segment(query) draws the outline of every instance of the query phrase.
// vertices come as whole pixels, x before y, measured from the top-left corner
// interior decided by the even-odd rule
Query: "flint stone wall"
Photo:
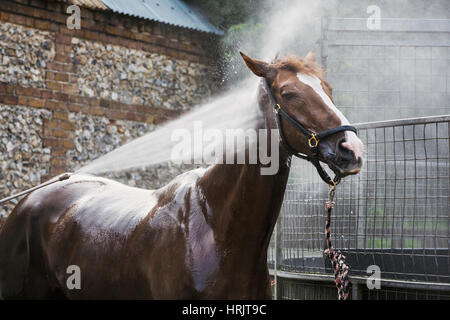
[[[40,183],[41,177],[49,173],[50,161],[50,149],[43,146],[43,142],[41,138],[44,130],[43,124],[45,119],[47,119],[52,115],[49,111],[41,109],[35,109],[22,106],[11,106],[0,104],[0,199],[32,187]],[[0,216],[6,216],[18,201],[16,200],[0,207]]]
[[[102,98],[129,104],[145,104],[170,109],[188,109],[211,94],[211,84],[209,80],[210,68],[201,64],[173,58],[164,55],[132,49],[72,38],[73,47],[72,60],[77,67],[78,79],[77,83],[80,94],[91,97],[98,96]]]
[[[42,31],[10,23],[0,23],[0,82],[18,83],[23,86],[45,88],[45,70],[48,64],[54,59],[55,53],[54,36],[49,32]]]

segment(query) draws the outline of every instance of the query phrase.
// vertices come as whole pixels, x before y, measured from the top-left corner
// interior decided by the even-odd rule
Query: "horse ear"
[[[260,77],[265,77],[267,74],[269,70],[269,64],[263,61],[255,59],[253,59],[244,54],[245,53],[240,52],[241,55],[245,63],[250,70],[256,75]]]
[[[308,62],[315,63],[316,63],[315,56],[315,54],[311,51],[309,51],[309,52],[306,56],[304,60]]]

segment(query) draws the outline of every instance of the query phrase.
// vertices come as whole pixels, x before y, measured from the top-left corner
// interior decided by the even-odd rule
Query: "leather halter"
[[[357,133],[357,129],[355,127],[347,125],[337,127],[323,131],[317,134],[310,131],[301,124],[286,113],[277,102],[266,79],[263,80],[269,97],[273,105],[276,115],[281,141],[284,146],[289,153],[299,158],[304,159],[310,162],[314,165],[322,180],[334,188],[340,181],[340,178],[337,174],[333,180],[330,177],[320,164],[318,146],[321,140],[336,133],[349,130]],[[281,117],[285,118],[288,121],[307,138],[307,142],[311,152],[311,156],[299,153],[289,144],[284,135],[282,126]]]

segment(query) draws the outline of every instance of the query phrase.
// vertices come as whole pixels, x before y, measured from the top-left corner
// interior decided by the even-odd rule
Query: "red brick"
[[[96,98],[89,98],[89,99],[88,103],[92,106],[100,106],[100,99]]]
[[[56,119],[64,120],[68,120],[68,112],[62,111],[54,111],[53,114],[53,118]]]
[[[126,113],[122,111],[114,110],[109,110],[109,112],[107,114],[110,119],[121,120],[127,119],[126,118]]]
[[[72,45],[68,44],[59,43],[57,42],[55,46],[55,51],[60,54],[67,55],[67,52],[69,52],[69,56],[72,50]]]
[[[28,104],[28,98],[24,96],[18,96],[18,103],[16,104],[27,106]]]
[[[77,66],[73,64],[65,64],[62,69],[61,71],[68,73],[76,73],[77,71]]]
[[[43,138],[42,141],[44,147],[56,147],[61,146],[60,144],[60,140],[53,138]]]
[[[140,113],[135,113],[135,121],[142,122],[146,122],[147,118],[148,117],[144,114]]]
[[[61,101],[68,101],[69,99],[69,95],[65,93],[61,92],[54,92],[54,94],[53,95],[56,100]]]
[[[81,106],[77,104],[70,103],[67,105],[67,109],[71,112],[80,112],[81,110]]]
[[[92,40],[96,41],[99,40],[99,36],[97,32],[93,32],[88,30],[86,30],[82,33],[84,34],[84,38],[89,39],[87,40]]]
[[[108,26],[105,27],[105,31],[110,34],[117,35],[120,33],[120,32],[117,27],[113,26],[106,25]]]
[[[80,112],[84,114],[89,114],[90,110],[90,107],[88,106],[81,106],[80,108]]]
[[[81,13],[81,18],[84,19],[92,19],[90,20],[94,19],[94,12],[87,10],[82,10]]]
[[[129,112],[126,114],[126,118],[127,120],[136,121],[136,116],[134,112]]]
[[[52,157],[51,161],[51,165],[55,167],[64,167],[66,164],[66,158],[62,157]]]
[[[5,12],[0,12],[0,20],[5,21],[9,21],[9,15]]]
[[[118,37],[110,37],[108,42],[112,45],[120,45],[120,38]]]
[[[59,138],[68,138],[69,136],[68,132],[64,130],[60,129],[54,129],[52,132],[53,136]]]
[[[4,103],[5,104],[12,104],[14,105],[18,103],[18,98],[17,96],[7,95],[3,95],[5,96],[0,96],[0,102]]]
[[[55,40],[58,43],[64,44],[68,44],[68,45],[72,43],[72,37],[70,36],[59,34],[57,34]]]
[[[63,84],[63,87],[62,92],[73,95],[76,95],[78,92],[78,86],[75,84]]]
[[[17,95],[32,96],[33,90],[33,88],[27,87],[17,86],[16,89],[16,93]]]
[[[46,81],[46,84],[47,88],[55,91],[61,91],[62,87],[62,84],[54,81]]]
[[[51,138],[42,138],[44,147],[59,147],[68,149],[72,149],[74,148],[74,144],[72,140],[65,139]]]
[[[42,94],[42,90],[39,88],[32,88],[31,90],[31,94],[29,94],[33,97],[37,98],[41,98]]]
[[[57,61],[66,63],[70,63],[71,61],[71,57],[68,55],[64,54],[64,52],[62,53],[57,53],[55,56],[54,60]]]
[[[95,107],[90,109],[90,114],[96,116],[101,116],[105,115],[105,111],[104,108],[99,107]]]
[[[60,71],[64,72],[65,66],[64,64],[56,61],[54,61],[48,64],[48,70]]]
[[[72,83],[77,83],[78,79],[78,76],[75,74],[70,74],[69,78],[69,82]]]
[[[96,99],[88,98],[90,97],[77,96],[76,98],[76,102],[80,104],[82,104],[94,106],[99,106],[98,100]]]
[[[76,128],[75,124],[71,122],[67,121],[61,121],[60,123],[60,127],[65,130],[69,130],[74,131]]]
[[[60,81],[67,82],[69,78],[69,75],[66,73],[55,73],[54,76],[54,80]]]
[[[42,29],[46,30],[50,29],[50,21],[43,20],[37,19],[34,22],[34,27],[38,29]]]
[[[23,25],[25,24],[25,17],[21,15],[11,14],[10,12],[9,17],[10,21],[12,21],[16,24]]]
[[[42,90],[41,93],[42,98],[44,99],[48,99],[53,98],[53,92],[51,91],[46,90]]]
[[[61,140],[62,142],[62,146],[68,149],[74,149],[75,146],[72,140]]]
[[[50,1],[47,1],[47,9],[51,10],[52,11],[58,12],[61,11],[61,5],[59,3]]]
[[[63,101],[57,101],[57,106],[55,110],[63,111],[67,111],[68,109],[67,105],[68,106],[67,102]]]
[[[46,100],[45,102],[45,106],[47,109],[54,110],[58,109],[58,106],[56,101],[52,100]]]
[[[14,85],[5,83],[0,83],[0,94],[13,94],[14,90]]]
[[[47,138],[51,138],[53,136],[52,133],[52,129],[47,127],[44,127],[44,132],[43,137]]]
[[[41,99],[36,99],[30,98],[28,101],[28,105],[32,107],[40,108],[44,107],[45,103],[45,101]]]
[[[41,8],[44,8],[44,10],[46,6],[46,2],[37,0],[31,0],[30,3],[30,5]]]
[[[60,122],[57,120],[49,120],[45,119],[44,122],[44,127],[53,128],[59,128],[60,126]]]
[[[51,155],[54,156],[66,156],[67,152],[67,149],[63,147],[53,147],[51,151]]]
[[[153,124],[155,120],[155,116],[153,115],[148,115],[146,119],[146,122],[152,124]]]
[[[31,17],[27,17],[26,19],[25,26],[30,27],[34,27],[34,19]]]
[[[57,24],[62,24],[61,29],[67,29],[66,24],[67,19],[68,15],[64,11],[63,15],[62,13],[56,13],[47,11],[46,14],[47,19],[53,21],[57,22]]]
[[[110,101],[105,99],[101,99],[100,102],[100,106],[106,108],[110,107]]]
[[[66,171],[65,167],[57,167],[53,166],[50,168],[50,172],[49,176],[52,177],[53,177],[60,174],[64,173]]]
[[[123,107],[121,107],[127,110],[132,112],[136,112],[137,110],[137,105],[131,104],[129,105],[123,104]]]

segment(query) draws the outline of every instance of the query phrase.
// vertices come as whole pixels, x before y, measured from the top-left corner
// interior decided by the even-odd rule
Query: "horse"
[[[74,174],[69,179],[55,183],[30,193],[18,203],[0,230],[0,296],[4,299],[260,299],[270,299],[272,295],[267,263],[267,249],[282,203],[289,173],[292,154],[288,148],[311,156],[311,144],[284,116],[278,122],[272,100],[288,115],[313,134],[349,123],[333,103],[331,87],[324,77],[324,72],[315,62],[314,54],[310,52],[306,57],[288,56],[267,62],[241,54],[246,65],[262,81],[258,87],[256,103],[259,109],[260,118],[255,129],[265,129],[273,133],[282,125],[284,142],[277,140],[279,169],[274,175],[262,175],[259,170],[264,166],[258,158],[257,164],[215,164],[183,173],[158,190],[147,190],[126,186],[117,182],[92,175]],[[341,177],[359,172],[362,166],[363,145],[355,133],[345,129],[329,134],[316,145],[316,156]],[[77,266],[80,277],[78,288],[69,286],[70,266]],[[274,143],[268,138],[266,144]]]

